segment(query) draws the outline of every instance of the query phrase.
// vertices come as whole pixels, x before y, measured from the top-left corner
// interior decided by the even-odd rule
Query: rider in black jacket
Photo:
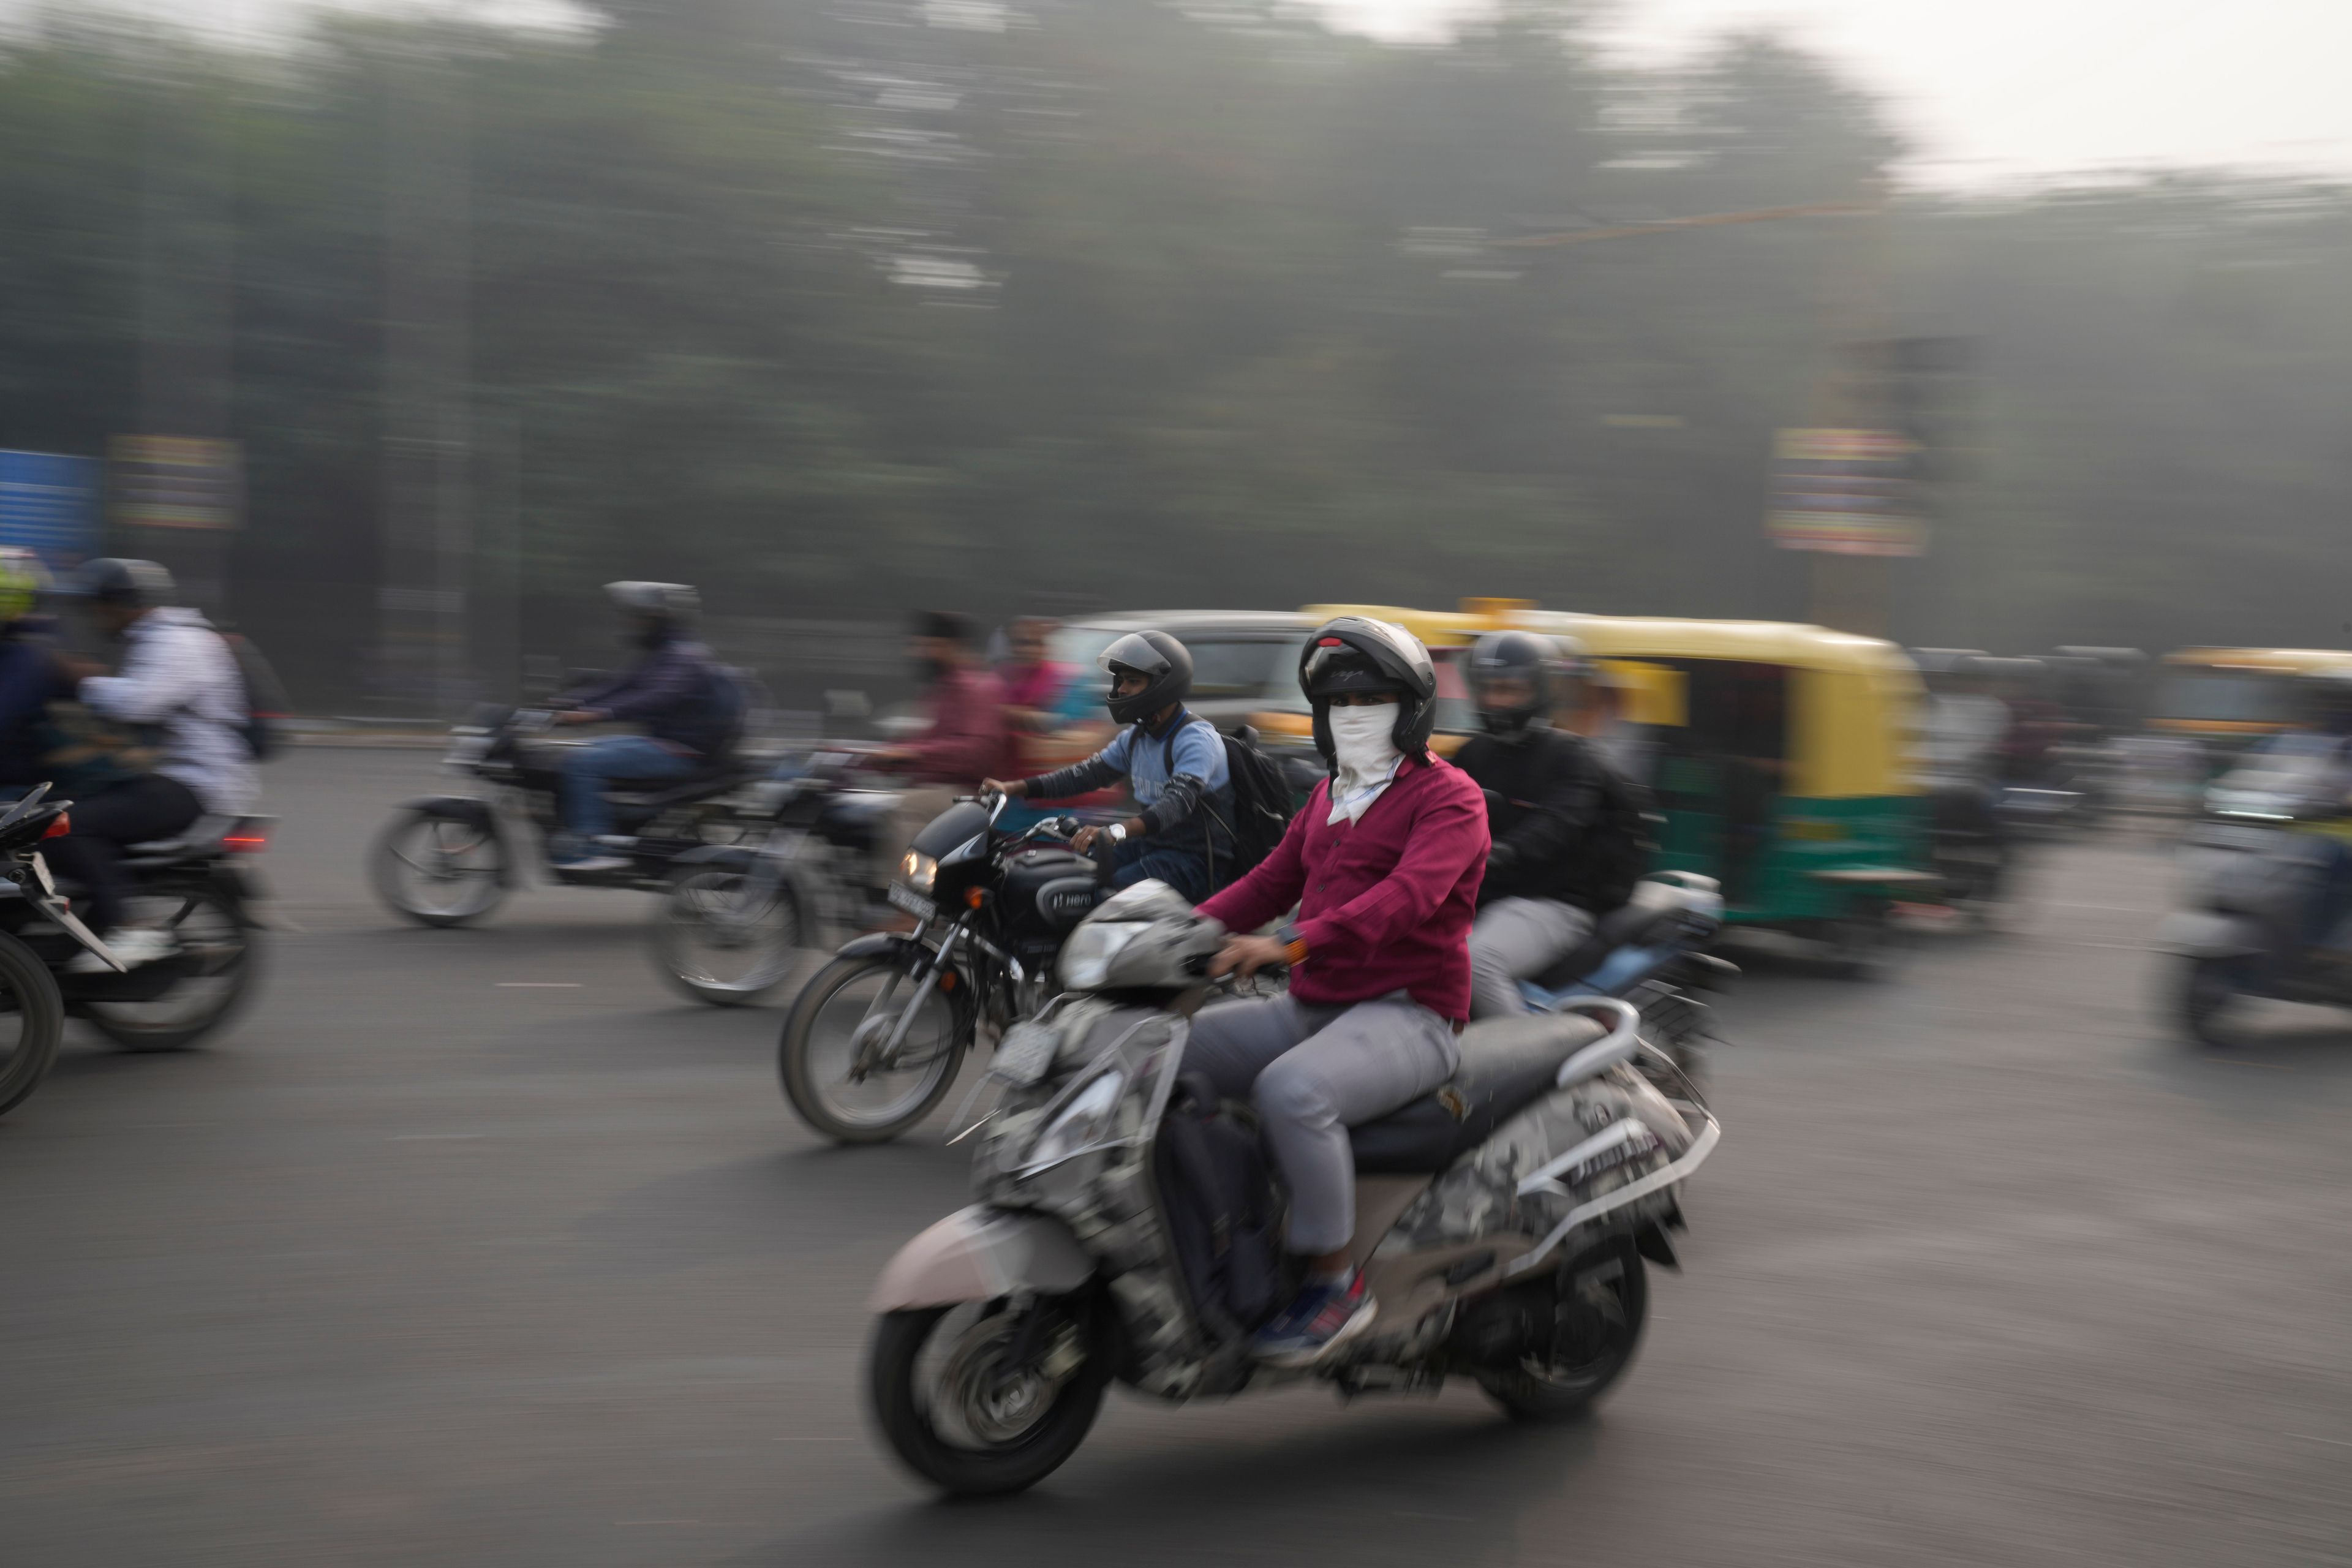
[[[1552,727],[1551,714],[1570,661],[1557,640],[1517,630],[1484,636],[1469,656],[1469,683],[1486,733],[1472,738],[1452,760],[1487,793],[1492,846],[1470,941],[1473,1018],[1528,1012],[1517,981],[1540,973],[1584,941],[1600,915],[1623,900],[1622,858],[1598,837],[1612,830],[1607,819],[1604,762],[1576,734]]]

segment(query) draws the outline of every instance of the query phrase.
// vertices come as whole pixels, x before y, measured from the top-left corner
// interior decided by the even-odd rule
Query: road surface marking
[[[496,983],[499,988],[581,988],[583,983],[517,982]]]

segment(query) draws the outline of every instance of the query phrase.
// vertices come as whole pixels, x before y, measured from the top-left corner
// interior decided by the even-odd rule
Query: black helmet
[[[1468,661],[1467,681],[1482,723],[1490,733],[1507,740],[1549,727],[1553,709],[1560,700],[1561,679],[1582,670],[1581,660],[1564,651],[1564,639],[1557,640],[1520,629],[1486,633],[1472,647]],[[1500,679],[1515,679],[1528,682],[1530,695],[1523,701],[1506,707],[1489,701],[1486,683]]]
[[[177,592],[172,575],[163,565],[151,561],[123,558],[98,558],[84,563],[78,575],[73,594],[98,603],[151,609],[172,603]]]
[[[1141,691],[1129,696],[1108,695],[1106,702],[1115,721],[1123,725],[1143,720],[1182,700],[1190,693],[1193,676],[1192,658],[1181,641],[1163,631],[1149,630],[1119,637],[1097,659],[1116,682],[1120,676],[1130,673],[1144,676],[1148,683]]]
[[[1312,709],[1314,738],[1328,766],[1337,769],[1336,749],[1328,720],[1330,698],[1344,692],[1391,693],[1400,700],[1391,742],[1402,753],[1426,760],[1427,744],[1435,721],[1436,680],[1434,665],[1426,648],[1402,626],[1365,616],[1343,616],[1328,622],[1309,636],[1301,652],[1298,682]]]

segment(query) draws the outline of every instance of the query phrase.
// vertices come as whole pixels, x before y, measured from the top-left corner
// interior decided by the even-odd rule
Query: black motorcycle
[[[846,943],[803,988],[785,1020],[779,1048],[780,1074],[788,1100],[812,1127],[840,1142],[873,1142],[892,1139],[919,1122],[945,1095],[984,1026],[993,1037],[1038,1009],[1059,987],[1052,971],[1065,936],[1107,894],[1097,861],[1065,847],[1078,825],[1070,816],[1049,818],[1016,834],[996,828],[1007,803],[999,796],[988,805],[960,801],[916,835],[887,892],[888,901],[916,921],[911,932],[870,934]]]
[[[692,848],[677,857],[667,897],[654,916],[650,942],[656,966],[668,982],[689,997],[713,1005],[732,1006],[754,1003],[785,978],[802,947],[821,945],[870,924],[883,896],[871,873],[879,835],[900,796],[860,783],[855,772],[865,758],[856,748],[836,746],[807,757],[802,776],[765,781],[751,791],[751,814],[770,825],[757,841]]]
[[[551,880],[574,885],[664,890],[678,856],[707,844],[737,842],[748,829],[740,810],[724,800],[751,782],[755,769],[728,751],[685,777],[631,784],[608,791],[617,837],[597,847],[627,860],[625,867],[600,871],[573,871],[552,863],[548,842],[562,828],[558,807],[563,762],[578,743],[553,740],[554,709],[490,709],[457,731],[445,765],[490,784],[490,795],[434,795],[407,802],[377,840],[370,866],[378,894],[394,912],[423,925],[462,926],[486,917],[522,879],[524,860],[535,858]]]

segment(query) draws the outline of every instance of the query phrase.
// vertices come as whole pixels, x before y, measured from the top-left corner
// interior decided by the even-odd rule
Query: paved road
[[[932,1130],[898,1147],[837,1152],[789,1119],[772,1077],[774,1011],[717,1013],[672,1001],[641,955],[636,896],[534,892],[473,933],[397,928],[367,902],[359,850],[392,802],[431,783],[415,753],[310,751],[270,770],[284,826],[270,860],[299,931],[278,937],[264,1004],[213,1048],[177,1058],[123,1058],[78,1038],[46,1088],[0,1129],[0,1563],[47,1564],[674,1564],[1213,1563],[1807,1564],[2345,1563],[2352,1550],[2351,1029],[2327,1015],[2283,1015],[2263,1045],[2227,1061],[2186,1051],[2147,1005],[2157,972],[2138,946],[2171,885],[2161,854],[2125,837],[2065,851],[2049,869],[2025,936],[1932,942],[1897,984],[1853,985],[1764,961],[1729,1005],[1717,1081],[1727,1138],[1695,1194],[1683,1274],[1659,1277],[1643,1358],[1595,1420],[1563,1431],[1514,1428],[1471,1391],[1340,1405],[1313,1392],[1174,1411],[1115,1395],[1090,1445],[1037,1493],[997,1506],[940,1506],[902,1478],[870,1440],[858,1399],[863,1290],[900,1239],[962,1200],[963,1160]]]

